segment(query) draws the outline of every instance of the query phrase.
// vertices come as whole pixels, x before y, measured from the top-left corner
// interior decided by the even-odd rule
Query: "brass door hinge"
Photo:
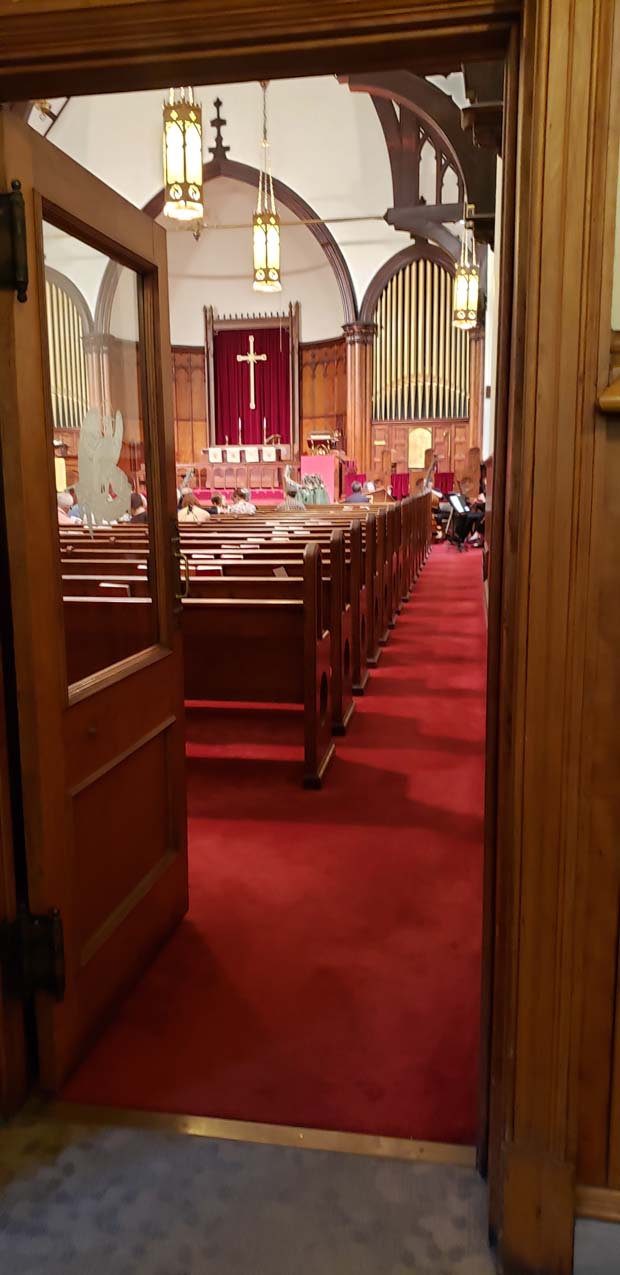
[[[45,914],[33,914],[22,908],[13,922],[0,923],[0,960],[5,988],[9,995],[25,999],[37,992],[46,992],[58,1001],[63,1001],[65,990],[65,965],[63,928],[60,913],[56,908]]]
[[[28,265],[26,239],[25,206],[20,181],[14,180],[11,184],[11,192],[0,192],[0,289],[15,291],[19,302],[27,301],[28,277]]]

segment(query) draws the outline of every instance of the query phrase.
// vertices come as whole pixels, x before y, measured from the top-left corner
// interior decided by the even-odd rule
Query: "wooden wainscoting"
[[[425,426],[432,430],[432,446],[437,457],[439,471],[454,471],[458,478],[463,478],[468,471],[470,448],[475,445],[472,441],[472,431],[468,419],[433,419],[427,420],[372,422],[372,457],[371,468],[381,471],[381,454],[387,450],[392,451],[392,461],[396,462],[398,471],[408,469],[409,443],[409,431],[418,426]]]
[[[340,431],[344,440],[346,427],[347,386],[346,343],[344,337],[301,344],[301,390],[302,452],[307,451],[307,437],[314,432],[329,432]]]
[[[208,446],[206,394],[205,352],[203,346],[172,346],[172,363],[174,406],[175,451],[177,464],[199,464],[203,462],[202,449]]]

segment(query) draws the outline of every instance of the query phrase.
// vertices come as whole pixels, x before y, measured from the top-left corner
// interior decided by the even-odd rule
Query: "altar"
[[[238,447],[210,447],[202,450],[203,462],[194,469],[194,480],[201,490],[231,492],[238,487],[243,487],[255,494],[261,492],[262,498],[277,502],[282,499],[285,470],[290,466],[293,478],[298,478],[298,466],[291,454],[290,445],[275,446]],[[177,466],[177,481],[183,481],[183,466]]]

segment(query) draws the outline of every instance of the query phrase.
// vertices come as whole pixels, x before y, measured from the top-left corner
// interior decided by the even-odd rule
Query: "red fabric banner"
[[[283,444],[291,441],[289,332],[283,328],[248,328],[241,330],[223,331],[216,334],[214,340],[214,361],[216,412],[216,440],[218,445],[224,445],[227,437],[230,445],[259,445],[263,443],[263,421],[266,421],[266,436],[280,434]],[[250,408],[250,363],[238,360],[237,356],[250,353],[250,336],[254,337],[254,351],[256,355],[267,355],[266,361],[254,363],[255,409]],[[239,417],[242,423],[242,437],[239,441]]]

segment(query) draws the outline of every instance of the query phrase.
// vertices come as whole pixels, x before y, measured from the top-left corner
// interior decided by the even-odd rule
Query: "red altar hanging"
[[[214,338],[214,367],[216,418],[216,445],[225,445],[227,440],[232,445],[259,445],[263,443],[263,422],[266,422],[266,436],[279,435],[283,444],[291,442],[290,387],[290,355],[288,330],[279,327],[218,331]],[[266,360],[254,362],[254,394],[255,408],[251,408],[251,364],[246,360],[251,348],[250,336],[254,338],[254,352],[256,356],[266,355]],[[242,422],[242,439],[239,439],[239,418]]]

